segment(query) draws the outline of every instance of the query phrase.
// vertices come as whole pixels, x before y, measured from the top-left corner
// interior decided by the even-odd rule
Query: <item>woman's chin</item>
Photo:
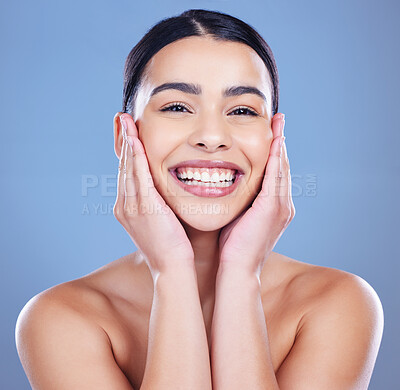
[[[219,224],[214,222],[214,220],[211,224],[209,220],[208,221],[204,219],[197,219],[191,218],[190,220],[186,219],[187,220],[181,220],[181,222],[184,227],[188,226],[196,230],[206,232],[216,231],[219,230],[225,226],[226,224],[221,223]]]
[[[176,204],[172,207],[174,212],[182,224],[187,225],[199,231],[213,231],[221,229],[233,220],[234,216],[229,211],[228,205],[220,204],[187,204],[183,207],[182,204]]]

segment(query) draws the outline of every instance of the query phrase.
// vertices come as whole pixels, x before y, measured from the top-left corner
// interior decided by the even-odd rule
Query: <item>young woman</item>
[[[371,286],[360,277],[337,269],[311,265],[274,252],[273,248],[294,216],[289,165],[284,138],[284,115],[278,112],[279,86],[275,61],[269,46],[255,30],[243,22],[226,14],[198,9],[162,21],[153,27],[131,51],[125,65],[123,110],[114,116],[115,151],[119,159],[118,193],[113,213],[137,246],[136,251],[78,279],[53,287],[32,298],[20,313],[16,330],[18,352],[32,387],[38,390],[212,389],[356,390],[367,389],[380,345],[383,328],[383,312],[379,298]]]

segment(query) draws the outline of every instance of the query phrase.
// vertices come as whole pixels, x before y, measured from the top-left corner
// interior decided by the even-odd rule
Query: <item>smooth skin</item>
[[[283,132],[284,116],[280,112],[271,117],[269,77],[262,61],[250,47],[236,42],[219,42],[207,37],[190,37],[170,44],[157,53],[147,66],[145,81],[137,98],[134,115],[117,113],[114,118],[115,151],[119,159],[118,192],[113,213],[136,245],[137,251],[114,261],[84,277],[55,286],[33,297],[21,311],[16,328],[16,344],[21,361],[33,389],[43,390],[52,389],[235,389],[358,390],[367,389],[378,352],[383,332],[383,310],[377,294],[365,280],[348,272],[304,263],[272,251],[274,247],[295,214],[291,193],[290,169]],[[167,168],[180,161],[194,158],[233,161],[246,172],[235,193],[219,198],[202,198],[184,192],[173,180]],[[171,81],[199,84],[202,94],[191,94],[175,90],[166,90],[150,97],[150,91],[157,86]],[[227,87],[237,85],[256,86],[268,99],[251,94],[224,97],[221,92]],[[197,210],[205,204],[227,206],[228,212],[210,216]],[[182,103],[184,108],[164,110],[173,103]],[[258,114],[253,117],[237,108],[249,108]]]

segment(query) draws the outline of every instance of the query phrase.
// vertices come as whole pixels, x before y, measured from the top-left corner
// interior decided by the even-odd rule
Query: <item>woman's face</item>
[[[271,120],[271,101],[270,78],[265,65],[255,51],[245,44],[233,42],[224,42],[202,37],[189,37],[169,44],[157,53],[147,65],[144,80],[136,99],[134,117],[140,139],[144,145],[155,186],[181,222],[201,231],[212,231],[222,228],[250,206],[260,189],[272,139]],[[209,161],[216,160],[235,163],[242,170],[243,175],[234,186],[234,191],[222,196],[204,196],[187,191],[178,181],[170,168],[184,161],[197,159]],[[194,84],[198,91],[184,91],[171,88],[152,94],[153,89],[165,83],[181,83]],[[257,88],[266,98],[254,93],[223,95],[225,89],[240,86]],[[169,107],[174,103],[180,103],[181,107]],[[249,115],[253,111],[258,115]]]

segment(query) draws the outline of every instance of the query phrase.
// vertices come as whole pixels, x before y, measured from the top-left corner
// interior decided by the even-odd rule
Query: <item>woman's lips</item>
[[[181,167],[204,168],[210,168],[208,169],[217,168],[223,168],[228,169],[235,170],[242,174],[244,174],[243,170],[236,164],[232,162],[221,160],[208,160],[196,159],[194,160],[189,160],[183,161],[169,168],[169,169],[173,170]]]
[[[236,171],[235,178],[233,184],[227,187],[211,187],[199,185],[190,185],[186,184],[177,178],[176,169],[170,169],[169,171],[174,178],[178,185],[186,191],[194,195],[201,197],[220,197],[225,196],[233,192],[237,187],[243,175],[243,174]]]

